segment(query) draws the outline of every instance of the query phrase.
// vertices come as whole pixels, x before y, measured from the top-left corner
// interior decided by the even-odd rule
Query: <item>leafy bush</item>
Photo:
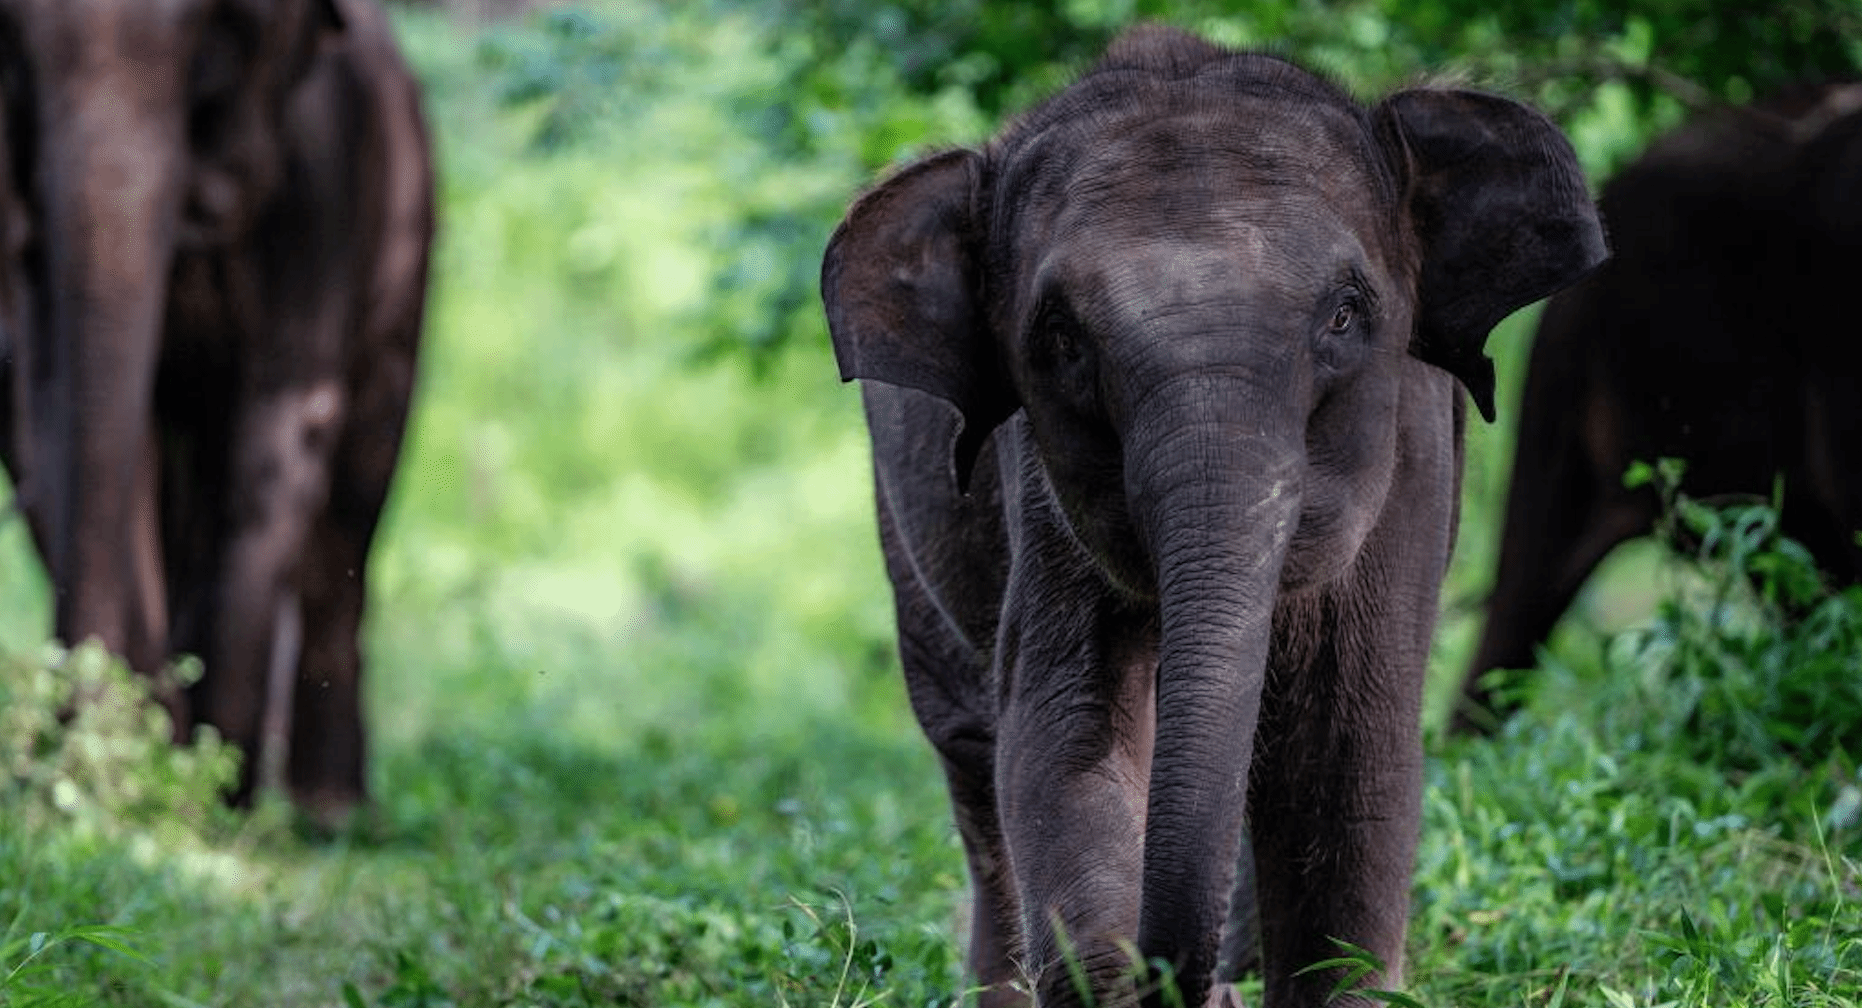
[[[1862,789],[1855,758],[1862,733],[1862,592],[1830,589],[1803,548],[1779,533],[1779,499],[1710,506],[1679,493],[1682,465],[1666,461],[1632,470],[1631,483],[1653,483],[1668,503],[1658,532],[1677,557],[1654,618],[1606,641],[1593,668],[1551,658],[1534,704],[1493,739],[1453,743],[1430,771],[1413,935],[1432,954],[1452,953],[1459,967],[1418,984],[1423,1003],[1577,1003],[1626,1008],[1641,1005],[1855,1006],[1862,986],[1862,823]]]
[[[1710,506],[1678,491],[1684,467],[1670,459],[1660,465],[1633,468],[1629,482],[1653,482],[1665,500],[1665,517],[1658,527],[1659,537],[1685,559],[1696,583],[1663,599],[1651,626],[1625,634],[1615,645],[1622,673],[1634,674],[1664,701],[1650,706],[1663,717],[1648,730],[1675,738],[1691,757],[1731,769],[1751,771],[1786,758],[1813,765],[1827,759],[1850,761],[1862,756],[1862,585],[1832,590],[1807,550],[1781,533],[1782,484],[1775,488],[1771,500]]]
[[[120,835],[128,831],[201,832],[222,816],[221,793],[235,782],[239,755],[209,727],[201,727],[192,746],[173,747],[171,722],[165,710],[151,698],[148,679],[137,676],[93,642],[68,651],[50,648],[37,660],[0,654],[0,808],[8,822],[23,830],[59,824],[83,833]],[[196,664],[182,663],[174,673],[181,682],[195,674]]]

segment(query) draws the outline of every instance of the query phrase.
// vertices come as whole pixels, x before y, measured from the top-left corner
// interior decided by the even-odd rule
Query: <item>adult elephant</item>
[[[95,638],[148,674],[179,652],[200,654],[205,676],[188,690],[164,690],[178,740],[211,723],[248,756],[235,799],[250,796],[265,728],[289,739],[285,777],[293,797],[314,814],[334,818],[365,797],[358,638],[368,549],[399,451],[414,375],[433,219],[431,162],[415,84],[397,54],[383,13],[365,0],[0,0],[0,91],[4,91],[4,163],[0,165],[0,338],[1,450],[54,590],[56,634],[70,643]]]
[[[1783,532],[1804,543],[1825,570],[1843,582],[1862,580],[1862,552],[1854,538],[1862,523],[1862,378],[1849,362],[1855,331],[1839,300],[1862,263],[1862,84],[1804,87],[1753,107],[1712,114],[1662,139],[1608,184],[1599,202],[1616,250],[1611,263],[1550,302],[1541,320],[1529,367],[1495,581],[1483,634],[1468,669],[1453,726],[1462,731],[1490,728],[1511,711],[1514,701],[1497,694],[1486,672],[1535,666],[1535,653],[1596,565],[1617,544],[1650,531],[1661,503],[1652,487],[1626,488],[1621,478],[1632,461],[1678,456],[1688,463],[1681,489],[1698,498],[1732,494],[1769,496],[1777,473],[1784,478]]]
[[[1165,1003],[1130,986],[1128,949],[1171,965],[1186,1005],[1221,998],[1221,981],[1252,956],[1237,928],[1220,944],[1247,819],[1268,1006],[1323,1004],[1337,973],[1298,973],[1352,940],[1400,973],[1421,792],[1420,696],[1439,592],[1455,529],[1464,407],[1456,378],[1490,414],[1493,371],[1482,344],[1500,317],[1570,282],[1605,257],[1602,233],[1569,144],[1543,116],[1503,98],[1462,90],[1410,89],[1366,110],[1327,82],[1272,56],[1232,52],[1165,28],[1126,33],[1093,70],[977,150],[946,151],[903,169],[855,203],[829,244],[823,268],[824,303],[843,377],[861,380],[874,449],[880,534],[895,594],[901,656],[915,713],[942,761],[968,859],[975,901],[969,962],[989,1005],[1024,1004],[1024,978],[1041,1006],[1095,1003]]]

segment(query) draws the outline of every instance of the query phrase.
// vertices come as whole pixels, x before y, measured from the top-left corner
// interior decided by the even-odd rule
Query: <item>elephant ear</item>
[[[986,331],[980,296],[981,225],[978,204],[982,159],[974,152],[957,149],[907,167],[856,202],[827,245],[822,271],[822,296],[842,380],[867,379],[928,392],[954,405],[963,422],[950,459],[958,486],[967,491],[972,468],[985,438],[1019,406],[996,347]]]
[[[1494,420],[1494,368],[1483,347],[1492,327],[1513,311],[1570,285],[1608,258],[1602,227],[1572,148],[1557,127],[1540,113],[1503,97],[1465,90],[1415,89],[1391,95],[1374,111],[1379,138],[1403,182],[1405,204],[1423,253],[1413,354],[1457,376],[1487,421]]]

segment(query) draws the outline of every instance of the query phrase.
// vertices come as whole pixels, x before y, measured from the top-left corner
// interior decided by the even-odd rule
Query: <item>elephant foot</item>
[[[315,838],[330,839],[351,834],[369,821],[372,807],[364,796],[345,789],[320,789],[305,791],[293,791],[292,798],[301,830]]]

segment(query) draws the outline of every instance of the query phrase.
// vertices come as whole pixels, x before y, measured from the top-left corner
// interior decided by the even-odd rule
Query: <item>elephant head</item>
[[[165,321],[180,310],[168,294],[178,257],[232,249],[250,241],[256,222],[285,181],[286,161],[280,135],[297,87],[325,43],[345,29],[336,0],[0,0],[0,89],[4,89],[6,165],[0,166],[0,303],[12,367],[6,455],[57,595],[57,631],[67,641],[95,636],[144,671],[164,660],[166,630],[156,503],[152,401]],[[252,276],[226,275],[218,283],[249,300],[254,296]]]
[[[824,303],[842,376],[928,392],[961,413],[961,431],[942,459],[877,459],[881,468],[921,464],[965,486],[984,440],[1013,415],[1024,414],[1027,450],[1004,468],[1007,498],[1051,501],[1065,530],[1051,536],[1028,520],[1008,533],[1009,579],[996,655],[1001,682],[1020,682],[1100,646],[1063,640],[1090,613],[1123,606],[1155,612],[1154,728],[1131,728],[1139,788],[1142,876],[1095,888],[1076,869],[1099,861],[1092,832],[1119,833],[1104,816],[1066,836],[1065,810],[1018,828],[1019,804],[1088,791],[1081,753],[1025,758],[1064,730],[1052,719],[1088,716],[1095,693],[1027,715],[1005,699],[995,770],[1035,968],[1051,951],[1038,907],[1053,904],[1069,928],[1106,917],[1076,903],[1134,903],[1137,950],[1175,963],[1193,1005],[1208,985],[1239,839],[1271,651],[1339,654],[1380,669],[1377,692],[1420,697],[1422,654],[1452,531],[1460,416],[1442,372],[1454,376],[1491,419],[1494,374],[1482,344],[1502,316],[1569,283],[1606,257],[1601,229],[1570,146],[1545,117],[1505,98],[1463,90],[1409,89],[1367,110],[1321,79],[1275,57],[1229,52],[1173,31],[1146,28],[1120,38],[1093,72],[1007,128],[982,151],[952,150],[905,168],[856,202],[829,244],[823,268]],[[1400,807],[1410,784],[1386,787],[1395,832],[1367,854],[1340,836],[1313,836],[1312,855],[1348,874],[1382,865],[1326,906],[1403,905],[1416,809]],[[1355,595],[1372,534],[1405,535],[1441,547],[1409,569],[1374,573],[1400,600]],[[1333,625],[1304,645],[1280,646],[1287,604],[1324,595]],[[1375,621],[1391,611],[1426,611],[1425,625],[1387,634]],[[1063,972],[1036,978],[1044,997],[1070,998]],[[1274,671],[1295,690],[1324,673],[1287,667]],[[1053,776],[1024,784],[1016,776],[1035,763]],[[1053,864],[1051,888],[1028,879]],[[1385,772],[1354,765],[1340,776]]]
[[[1319,545],[1314,528],[1343,530],[1378,504],[1375,488],[1350,462],[1388,442],[1389,353],[1406,354],[1454,374],[1491,421],[1495,372],[1482,347],[1491,327],[1510,312],[1568,284],[1605,258],[1602,232],[1569,145],[1551,122],[1518,103],[1478,92],[1422,89],[1398,93],[1367,113],[1304,72],[1263,55],[1236,64],[1232,98],[1246,114],[1174,110],[1165,117],[1146,99],[1069,120],[1095,97],[1075,92],[1014,126],[982,152],[950,151],[906,168],[862,199],[833,237],[822,276],[830,327],[844,380],[865,378],[932,393],[956,407],[965,421],[951,457],[955,479],[966,483],[980,443],[1015,410],[1026,408],[1078,532],[1119,570],[1139,528],[1106,523],[1107,494],[1175,509],[1122,461],[1205,455],[1207,430],[1179,413],[1189,403],[1220,403],[1216,444],[1251,445],[1319,484],[1300,521],[1315,548],[1295,551],[1295,569],[1357,551]],[[1105,463],[1127,470],[1120,482],[1103,479]],[[1156,442],[1178,436],[1194,440],[1164,452]]]

